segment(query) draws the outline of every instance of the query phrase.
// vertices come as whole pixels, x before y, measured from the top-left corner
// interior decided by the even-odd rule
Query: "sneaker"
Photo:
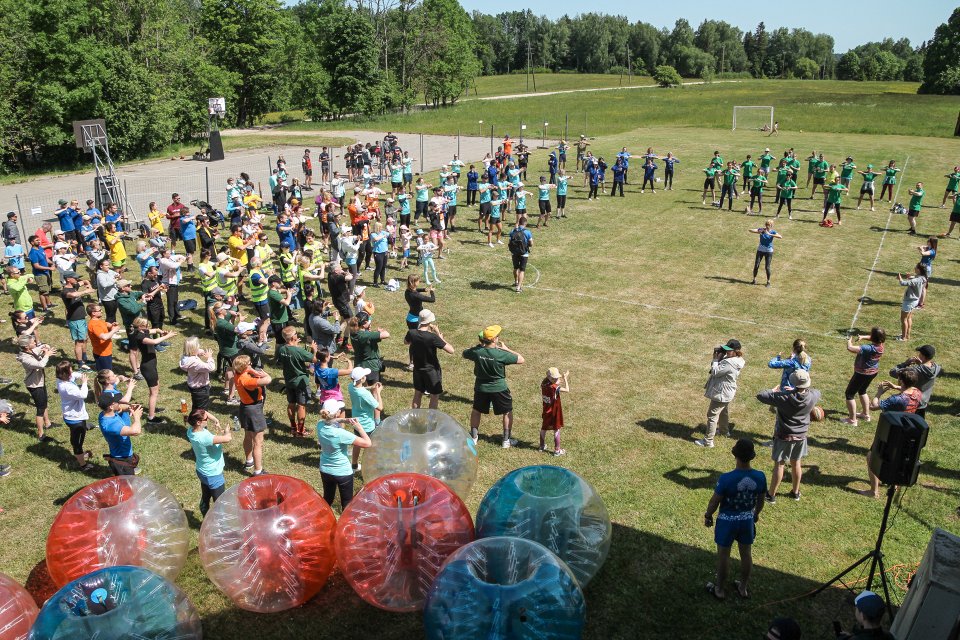
[[[241,404],[240,400],[237,398],[231,398],[226,401],[227,406],[240,406]]]
[[[89,373],[93,371],[91,367],[86,364],[82,364],[78,367],[78,371],[85,373]]]
[[[545,447],[545,446],[542,445],[538,447],[538,452],[545,452],[547,451]]]
[[[91,472],[96,469],[95,465],[92,464],[88,462],[78,469],[82,472],[88,473]]]
[[[561,449],[556,450],[553,454],[555,456],[562,456],[566,454],[565,450],[561,448]]]
[[[149,424],[159,424],[164,422],[164,419],[158,416],[155,416],[151,418],[147,418],[146,421]]]
[[[133,379],[138,381],[142,381],[144,380],[144,376],[139,371],[133,375]]]
[[[714,443],[710,442],[705,439],[696,439],[694,443],[698,446],[706,448],[712,448],[715,446]]]
[[[142,468],[138,466],[134,470],[134,475],[138,476],[142,474]]]
[[[354,465],[352,465],[353,474],[354,473],[360,473],[362,469],[362,463],[358,463]]]
[[[477,437],[472,437],[473,444],[476,445],[478,444],[479,438]]]
[[[264,469],[259,470],[261,471],[254,471],[253,476],[260,476],[265,475],[269,473]]]
[[[254,468],[254,463],[251,459],[250,461],[245,461],[244,465],[243,465],[245,470],[253,470]]]
[[[0,477],[4,477],[9,475],[12,471],[12,467],[9,465],[3,464],[5,465],[0,465]]]
[[[771,504],[775,504],[776,502],[776,496],[769,494],[771,493],[766,493],[764,497],[766,503]]]
[[[502,240],[503,239],[498,239],[497,244],[500,245],[504,244]]]
[[[489,242],[488,245],[490,248],[494,248],[494,246],[492,242]]]
[[[442,282],[441,280],[437,279],[434,282],[434,284],[441,284]]]
[[[800,501],[801,497],[801,492],[799,491],[795,492],[791,491],[789,493],[788,491],[788,496],[795,501]]]
[[[518,443],[516,439],[509,438],[511,439],[505,439],[502,444],[502,448],[506,449],[514,446]]]

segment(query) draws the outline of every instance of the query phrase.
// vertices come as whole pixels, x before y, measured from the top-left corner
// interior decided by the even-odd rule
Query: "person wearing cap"
[[[360,366],[354,366],[350,372],[351,381],[348,391],[351,402],[351,414],[359,423],[361,428],[368,436],[374,432],[380,422],[380,417],[384,407],[382,396],[382,385],[379,381],[375,382],[370,382],[372,371],[368,368]],[[352,455],[352,470],[355,474],[362,469],[359,460],[360,448],[354,448]]]
[[[727,343],[714,349],[709,377],[705,385],[705,397],[710,400],[706,421],[706,434],[704,438],[695,440],[695,444],[702,447],[712,448],[717,431],[729,435],[729,404],[734,400],[737,389],[737,380],[745,364],[740,341],[736,339],[730,339]]]
[[[933,388],[937,378],[942,373],[942,367],[933,361],[937,351],[933,345],[925,344],[916,349],[916,355],[897,365],[888,372],[891,377],[898,378],[901,371],[912,370],[917,373],[917,387],[921,391],[922,397],[920,404],[916,411],[917,415],[924,417],[931,398]]]
[[[857,624],[852,632],[843,632],[836,637],[841,640],[896,640],[892,634],[882,629],[882,621],[884,613],[888,608],[883,599],[877,594],[871,591],[865,590],[854,598],[855,616]]]
[[[492,405],[494,415],[502,416],[503,426],[503,448],[509,448],[516,444],[517,440],[511,438],[513,423],[513,404],[506,378],[506,366],[525,363],[522,355],[508,348],[500,338],[502,327],[498,325],[492,325],[485,328],[478,336],[479,344],[464,351],[462,357],[473,362],[475,381],[470,423],[472,440],[477,444],[479,437],[479,428],[482,414],[488,414]]]
[[[65,306],[65,313],[74,347],[74,353],[78,369],[84,372],[90,372],[90,368],[86,363],[86,348],[88,336],[88,330],[83,297],[95,292],[88,282],[80,283],[78,274],[74,271],[68,271],[63,274],[66,283],[61,291],[61,296]]]
[[[770,170],[770,166],[773,160],[774,160],[774,156],[770,152],[770,148],[765,148],[763,154],[759,157],[760,165],[758,171],[765,176],[769,175]]]
[[[751,467],[751,461],[757,456],[753,442],[746,438],[740,438],[731,450],[735,458],[735,469],[720,476],[704,513],[704,525],[709,528],[714,526],[714,513],[719,510],[714,530],[714,539],[718,550],[716,573],[716,582],[708,582],[706,588],[716,599],[723,600],[726,596],[726,583],[729,561],[733,543],[737,542],[740,559],[740,579],[733,582],[741,598],[749,598],[748,585],[752,570],[752,545],[756,536],[756,525],[763,510],[767,484],[765,475],[760,471]]]
[[[54,213],[58,220],[60,228],[63,233],[66,240],[78,240],[75,229],[74,220],[74,210],[68,206],[68,201],[64,199],[60,199],[58,203],[59,207]]]
[[[295,327],[285,327],[281,333],[283,344],[277,351],[277,359],[283,370],[287,402],[287,414],[293,437],[304,437],[306,409],[310,396],[310,381],[311,369],[317,360],[317,343],[311,342],[309,350],[300,346],[302,340]]]
[[[811,380],[809,372],[803,369],[797,369],[789,376],[790,387],[763,391],[756,396],[758,401],[774,408],[776,412],[776,420],[773,443],[772,457],[774,464],[769,491],[766,495],[766,501],[772,504],[776,502],[776,491],[783,478],[785,464],[789,460],[791,467],[792,488],[788,495],[797,502],[801,497],[800,486],[802,475],[801,461],[807,454],[807,436],[810,425],[810,414],[821,398],[821,391],[811,388]]]
[[[79,233],[81,240],[81,249],[85,251],[92,245],[93,241],[98,239],[100,230],[100,224],[95,224],[90,216],[85,214],[82,218],[81,226],[79,229]]]
[[[411,405],[414,409],[420,408],[423,394],[426,393],[430,395],[429,409],[437,409],[440,397],[443,393],[441,365],[437,356],[438,348],[450,354],[455,352],[453,346],[447,342],[440,331],[434,314],[428,309],[422,309],[418,315],[417,327],[408,331],[403,341],[409,346],[409,353],[412,364],[414,393]]]
[[[77,255],[70,251],[70,246],[67,242],[58,241],[54,246],[55,255],[54,253],[53,263],[58,273],[61,286],[65,283],[64,273],[72,271],[75,271],[76,264],[78,259]]]
[[[101,432],[109,447],[108,463],[115,476],[130,475],[136,475],[140,457],[134,453],[131,437],[139,436],[142,432],[141,419],[143,408],[139,405],[132,405],[129,410],[121,410],[120,398],[116,393],[104,392],[99,396],[98,403],[101,411],[98,417],[98,424]]]
[[[561,393],[570,391],[568,379],[569,371],[565,371],[561,376],[559,369],[554,366],[548,369],[546,377],[541,381],[541,396],[543,404],[539,446],[539,451],[546,452],[545,439],[547,431],[553,431],[554,437],[554,456],[563,456],[566,452],[560,445],[560,432],[564,425],[561,397]]]
[[[770,624],[764,640],[801,640],[802,634],[800,626],[793,618],[787,617],[780,617],[773,620]]]
[[[232,363],[239,353],[238,338],[235,328],[235,323],[240,324],[243,320],[243,315],[232,311],[226,302],[216,302],[212,308],[212,314],[215,319],[213,332],[218,345],[217,364],[217,370],[221,372],[225,378],[225,388],[224,393],[227,397],[226,404],[233,406],[241,404],[234,395],[235,389]]]
[[[256,476],[265,474],[263,467],[263,442],[267,424],[264,412],[265,390],[272,381],[272,377],[264,371],[254,369],[248,356],[240,354],[234,358],[231,365],[233,376],[240,402],[239,418],[240,426],[245,430],[243,446],[245,455],[244,469]]]
[[[48,442],[53,439],[45,435],[45,429],[51,428],[52,424],[48,412],[48,393],[46,388],[45,369],[50,363],[50,356],[56,351],[50,345],[39,344],[34,334],[23,333],[17,340],[19,348],[16,358],[25,371],[24,385],[28,390],[36,410],[36,421],[37,437],[40,442]]]
[[[6,220],[2,226],[2,237],[5,243],[12,239],[19,245],[21,242],[19,229],[17,225],[18,216],[16,212],[12,211],[7,213]]]
[[[224,253],[217,254],[216,285],[226,292],[227,297],[237,296],[240,290],[240,278],[243,273],[243,269],[238,262]]]
[[[201,494],[199,509],[202,516],[208,512],[211,501],[215,502],[225,490],[225,480],[223,475],[224,463],[222,447],[232,440],[231,430],[222,427],[220,421],[204,408],[194,408],[186,418],[188,426],[187,437],[195,456],[195,468],[201,487]],[[206,426],[212,422],[216,433],[209,431]]]
[[[347,452],[350,447],[355,451],[372,446],[370,438],[363,429],[357,418],[345,418],[344,403],[340,400],[332,398],[323,402],[316,428],[316,436],[321,449],[320,462],[320,472],[323,489],[323,499],[331,506],[339,489],[341,508],[346,508],[353,497],[354,487],[354,475]],[[352,428],[353,433],[347,429]]]

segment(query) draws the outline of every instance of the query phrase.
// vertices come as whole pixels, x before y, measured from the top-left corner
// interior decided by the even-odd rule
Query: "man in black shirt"
[[[151,322],[151,328],[162,329],[164,321],[164,309],[163,300],[160,295],[155,295],[150,298],[146,306],[146,317]],[[144,294],[149,294],[159,287],[164,288],[159,282],[159,272],[157,266],[152,266],[147,269],[141,284],[141,289]]]
[[[74,352],[78,369],[84,372],[88,372],[92,369],[86,364],[86,345],[88,337],[86,311],[84,307],[83,296],[97,292],[88,282],[84,282],[81,286],[78,274],[72,270],[63,273],[65,284],[61,291],[61,295],[66,311],[66,318],[72,339],[74,343]]]
[[[441,368],[436,350],[441,349],[450,354],[454,353],[454,348],[445,340],[436,323],[435,315],[429,309],[423,309],[419,315],[418,327],[408,331],[404,341],[410,348],[410,354],[413,364],[413,384],[415,390],[411,406],[415,409],[420,407],[423,394],[427,392],[430,396],[429,409],[438,409],[439,396],[443,393]]]
[[[881,624],[887,605],[879,595],[871,591],[863,591],[855,599],[855,614],[857,625],[852,633],[842,633],[837,637],[843,640],[895,640],[893,635],[883,630]]]
[[[344,328],[348,321],[353,315],[350,303],[350,292],[349,285],[353,278],[352,274],[344,272],[339,262],[330,262],[330,268],[328,272],[328,287],[332,303],[339,313]],[[345,350],[349,348],[349,334],[345,329],[342,336],[341,348]]]

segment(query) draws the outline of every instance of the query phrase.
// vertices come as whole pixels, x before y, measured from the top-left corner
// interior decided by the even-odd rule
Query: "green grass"
[[[483,120],[482,134],[489,137],[491,124],[498,136],[508,133],[517,138],[521,121],[528,123],[527,137],[541,139],[543,121],[548,122],[546,138],[556,141],[568,126],[568,137],[620,134],[640,127],[688,125],[720,129],[730,129],[733,105],[772,105],[783,132],[814,131],[836,133],[857,133],[952,137],[960,105],[959,96],[916,96],[916,83],[752,80],[697,85],[676,89],[659,88],[522,98],[500,101],[468,101],[450,108],[418,112],[408,115],[392,114],[376,118],[331,122],[306,122],[289,124],[285,128],[297,130],[333,130],[351,127],[424,133],[476,135],[482,130],[477,121]]]
[[[621,146],[673,151],[682,160],[674,191],[642,194],[631,184],[627,197],[587,202],[577,180],[568,203],[570,219],[536,231],[527,288],[521,296],[510,290],[510,261],[505,248],[490,249],[475,231],[472,213],[462,207],[450,256],[437,264],[443,281],[433,306],[446,338],[459,350],[472,345],[479,327],[500,322],[504,340],[527,358],[527,364],[509,368],[521,447],[503,452],[492,416],[483,421],[478,481],[467,502],[474,513],[486,489],[507,471],[523,465],[556,462],[535,451],[540,409],[539,383],[549,365],[571,370],[572,391],[565,399],[567,456],[559,462],[583,475],[603,496],[615,527],[610,558],[587,590],[587,638],[632,638],[669,628],[676,637],[759,637],[775,615],[797,616],[809,637],[828,637],[831,619],[852,625],[852,613],[838,588],[813,599],[802,597],[872,547],[882,506],[853,492],[866,486],[863,456],[872,441],[874,424],[851,428],[841,424],[842,394],[853,365],[841,335],[849,326],[880,244],[887,212],[847,212],[842,228],[819,229],[816,202],[798,200],[800,221],[780,221],[772,289],[748,285],[757,238],[747,232],[763,219],[700,206],[701,170],[715,147],[730,159],[758,152],[770,139],[703,128],[650,127],[596,140],[594,149],[609,157]],[[702,514],[718,474],[733,467],[729,439],[708,451],[690,443],[704,419],[703,385],[712,347],[732,337],[743,341],[747,363],[732,410],[736,434],[765,441],[773,429],[772,415],[752,397],[780,380],[764,363],[799,337],[806,339],[828,419],[812,428],[801,503],[784,498],[763,512],[756,546],[752,601],[713,602],[702,589],[714,572],[713,532],[702,527]],[[933,527],[960,530],[955,511],[960,493],[958,409],[960,357],[952,347],[960,330],[956,242],[942,242],[927,309],[917,314],[911,343],[888,342],[883,369],[906,358],[918,343],[936,344],[946,375],[937,383],[931,409],[932,434],[924,452],[920,483],[907,492],[884,545],[887,567],[918,564]],[[410,638],[423,636],[420,616],[384,613],[361,602],[338,575],[306,607],[265,617],[236,610],[204,576],[195,548],[178,582],[202,612],[207,638],[286,638],[306,630],[314,637]],[[0,567],[21,582],[43,557],[45,535],[62,501],[90,480],[74,470],[63,427],[53,431],[59,444],[36,445],[29,421],[20,416],[1,434],[14,474],[2,481],[3,532],[14,543],[0,546]],[[927,181],[929,194],[919,223],[922,234],[945,230],[947,215],[938,208],[945,170],[956,162],[954,144],[942,139],[842,134],[784,133],[773,148],[823,149],[831,160],[852,154],[860,165],[910,157],[902,182]],[[196,532],[198,489],[190,453],[175,414],[184,379],[174,370],[182,340],[179,336],[161,357],[162,403],[171,422],[141,436],[135,443],[147,475],[169,487],[182,501]],[[905,235],[906,219],[894,215],[856,325],[864,330],[877,323],[895,336],[901,291],[892,274],[911,269],[919,240]],[[406,308],[400,295],[370,290],[377,307],[375,323],[392,332],[382,349],[389,366],[384,396],[388,413],[406,407],[412,392],[401,338]],[[316,444],[286,437],[282,394],[268,396],[268,412],[281,427],[265,444],[268,470],[303,477],[319,488]],[[467,425],[472,371],[458,356],[443,356],[446,396],[440,407]],[[44,328],[43,339],[67,349],[66,333],[59,318]],[[229,485],[242,480],[234,462],[242,457],[239,441],[227,446]],[[28,397],[21,386],[4,394],[29,416]],[[11,376],[23,380],[5,341],[3,359]],[[96,430],[87,439],[98,458],[106,447]],[[767,450],[760,448],[756,466],[769,474]],[[902,599],[906,571],[899,571],[895,599]],[[543,169],[543,155],[534,157],[533,174]],[[214,411],[223,418],[232,412],[218,403]]]
[[[567,74],[561,73],[537,74],[533,77],[529,77],[522,73],[479,77],[471,85],[467,94],[463,96],[462,100],[487,97],[541,92],[634,86],[654,84],[651,78],[645,75],[635,75],[632,79],[626,75],[622,77],[618,74]]]

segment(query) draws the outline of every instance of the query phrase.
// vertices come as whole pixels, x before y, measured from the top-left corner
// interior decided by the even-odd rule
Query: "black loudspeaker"
[[[919,455],[926,442],[929,428],[924,418],[912,413],[898,412],[881,412],[880,417],[870,455],[870,468],[883,484],[902,486],[913,486],[918,478],[920,462]]]
[[[219,131],[214,130],[210,132],[209,141],[209,155],[208,160],[213,161],[224,160],[225,156],[221,136]]]

